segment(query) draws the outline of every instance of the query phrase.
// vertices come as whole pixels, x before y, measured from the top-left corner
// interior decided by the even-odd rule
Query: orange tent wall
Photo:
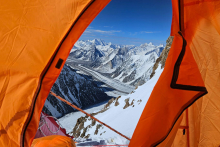
[[[147,103],[128,147],[163,146],[183,147],[212,146],[220,146],[220,110],[220,38],[220,1],[216,0],[172,0],[173,6],[173,17],[171,35],[174,36],[174,40],[168,56],[164,70],[155,87]],[[186,129],[185,135],[183,135],[183,129],[179,126],[186,126],[188,125],[189,129]],[[186,112],[182,113],[188,106],[188,122],[186,122]],[[182,55],[183,53],[182,60],[177,61]],[[175,72],[179,76],[174,76]],[[173,84],[173,79],[177,82]],[[179,70],[175,71],[176,66]],[[176,118],[182,114],[182,117]],[[205,93],[207,88],[208,94]]]
[[[15,147],[20,146],[30,147],[37,130],[41,111],[48,94],[53,84],[57,78],[65,62],[72,47],[86,28],[104,7],[108,4],[110,0],[70,0],[66,1],[54,0],[48,1],[40,0],[36,1],[26,0],[17,0],[13,1],[2,1],[0,7],[0,17],[1,21],[0,26],[0,52],[0,111],[0,147],[11,146]]]
[[[190,147],[205,146],[219,146],[220,144],[220,107],[220,1],[213,0],[195,1],[188,1],[184,0],[184,28],[185,38],[192,52],[194,58],[197,64],[206,88],[209,93],[197,101],[190,107],[188,108],[189,112],[189,143]],[[179,140],[177,136],[175,140]],[[184,145],[179,147],[185,147]]]
[[[174,38],[173,43],[168,56],[164,70],[159,79],[153,90],[151,95],[145,107],[140,119],[130,142],[129,146],[136,147],[155,146],[159,144],[165,140],[174,126],[179,117],[186,107],[190,105],[201,96],[206,92],[204,87],[202,78],[201,77],[197,66],[192,56],[191,50],[187,49],[181,63],[185,68],[179,67],[178,71],[183,74],[175,75],[176,68],[174,68],[178,60],[181,53],[184,42],[181,34],[176,34]],[[172,81],[177,75],[177,81]],[[192,87],[191,83],[195,83]],[[195,88],[196,90],[190,90]],[[198,92],[197,90],[198,86]]]

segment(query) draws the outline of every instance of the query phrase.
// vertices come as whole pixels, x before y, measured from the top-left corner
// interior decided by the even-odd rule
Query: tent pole
[[[54,96],[68,105],[80,111],[88,116],[93,119],[97,121],[101,124],[107,127],[118,134],[130,141],[131,139],[124,135],[119,132],[106,124],[102,122],[88,113],[83,110],[79,108],[75,105],[69,102],[61,97],[57,95],[51,91],[50,90],[50,94]]]

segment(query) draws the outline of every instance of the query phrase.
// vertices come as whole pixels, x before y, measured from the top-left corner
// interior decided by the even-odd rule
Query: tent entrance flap
[[[1,66],[0,71],[1,75],[0,80],[0,91],[2,92],[0,96],[0,133],[0,146],[27,147],[31,146],[31,144],[37,131],[40,118],[41,111],[52,86],[56,80],[60,73],[69,54],[72,47],[92,21],[111,0],[69,0],[64,2],[59,0],[54,0],[53,2],[41,0],[37,1],[30,1],[22,0],[18,3],[9,1],[1,1],[1,10],[8,13],[1,13],[0,16],[1,20],[0,27],[0,37],[1,43],[0,50],[2,51],[0,57]]]
[[[167,59],[164,70],[155,86],[147,103],[133,135],[129,147],[142,146],[194,146],[220,146],[220,133],[216,128],[220,127],[220,117],[215,117],[220,115],[219,109],[220,103],[219,99],[220,97],[220,80],[219,76],[220,70],[220,53],[219,55],[220,48],[219,44],[220,36],[219,34],[220,30],[220,1],[212,0],[206,0],[202,1],[194,0],[172,0],[173,8],[173,15],[171,32],[171,36],[174,36],[174,40]],[[188,125],[185,124],[185,119],[180,120],[180,116],[187,107],[188,109]],[[184,137],[182,130],[175,126],[177,122],[182,126],[181,124],[188,126]],[[179,75],[173,77],[171,75]],[[149,134],[146,132],[152,132]]]

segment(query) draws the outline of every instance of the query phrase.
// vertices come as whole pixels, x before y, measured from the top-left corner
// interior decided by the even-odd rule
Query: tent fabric
[[[35,140],[37,138],[53,135],[59,135],[69,137],[73,139],[73,136],[71,136],[67,134],[65,129],[61,127],[61,125],[56,122],[54,118],[50,116],[43,112],[41,114],[39,126],[37,132],[35,136]]]
[[[172,138],[172,142],[169,145],[172,147],[189,147],[188,140],[189,142],[189,129],[188,125],[189,127],[188,121],[186,116],[186,112],[189,110],[187,108],[187,111],[184,111],[183,115],[182,113],[182,120],[178,120],[181,122],[178,126],[178,128],[172,130],[176,132],[177,133],[172,133],[176,135],[174,136],[176,137]],[[170,134],[172,134],[171,132]],[[165,140],[164,142],[166,142]]]
[[[33,140],[31,147],[76,147],[75,143],[71,138],[63,136],[57,135],[51,135],[53,136],[48,136],[36,139]]]
[[[197,64],[206,88],[209,93],[197,101],[191,106],[189,108],[189,141],[190,147],[205,146],[220,146],[220,109],[220,45],[220,1],[212,0],[206,0],[202,1],[184,1],[184,26],[185,38],[192,52],[194,58]],[[178,137],[175,138],[178,140]]]
[[[16,0],[12,1],[1,1],[0,10],[1,11],[0,16],[1,21],[0,26],[0,52],[0,111],[0,147],[12,146],[15,147],[21,146],[30,147],[38,127],[41,110],[52,86],[56,80],[67,58],[72,47],[86,28],[104,7],[108,4],[110,0],[70,0],[66,1],[54,0],[40,0],[36,1],[28,0]]]
[[[220,42],[220,1],[216,0],[172,0],[173,8],[173,16],[171,34],[174,38],[173,43],[168,56],[164,70],[159,79],[147,103],[132,137],[129,147],[161,146],[162,144],[165,146],[191,147],[204,146],[220,146],[220,110]],[[177,118],[188,108],[188,126],[183,122],[179,123],[181,117]],[[185,130],[185,134],[183,133],[182,125],[189,128]],[[182,117],[182,121],[186,121],[186,117]],[[177,59],[182,55],[182,61]],[[180,70],[174,70],[176,66]],[[172,84],[175,78],[176,83]],[[179,125],[179,127],[174,126]]]
[[[176,34],[174,37],[173,43],[170,50],[166,63],[164,70],[159,79],[153,90],[151,95],[145,107],[140,119],[130,142],[129,146],[139,147],[144,146],[142,147],[149,146],[155,146],[161,143],[167,136],[173,127],[173,126],[181,114],[187,106],[191,104],[207,91],[195,91],[186,89],[179,89],[178,85],[184,88],[203,87],[203,81],[200,74],[190,50],[186,50],[186,51],[180,66],[183,65],[184,67],[179,67],[179,72],[181,72],[177,78],[178,84],[175,84],[171,85],[172,78],[176,76],[174,70],[175,65],[182,50],[183,43],[183,39],[181,34]],[[192,87],[188,86],[193,82],[196,84]],[[186,74],[189,77],[185,77]],[[189,85],[186,83],[189,82]]]

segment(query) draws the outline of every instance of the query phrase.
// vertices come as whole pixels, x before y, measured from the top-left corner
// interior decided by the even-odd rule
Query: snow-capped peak
[[[147,45],[152,46],[154,44],[151,42]]]
[[[90,41],[92,43],[96,45],[100,45],[105,46],[106,44],[104,40],[98,39],[94,39]]]

